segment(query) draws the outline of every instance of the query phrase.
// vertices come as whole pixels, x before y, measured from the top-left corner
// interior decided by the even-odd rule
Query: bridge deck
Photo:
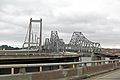
[[[79,54],[74,53],[70,53],[64,52],[66,53],[0,53],[0,60],[9,59],[34,59],[37,58],[35,59],[40,58],[42,59],[43,58],[60,58],[73,57],[77,57],[81,55]]]
[[[49,63],[64,62],[69,62],[78,61],[79,59],[80,54],[79,56],[79,54],[71,53],[0,53],[0,64],[21,64],[36,63]]]
[[[113,71],[103,74],[97,76],[91,77],[93,78],[83,79],[86,80],[120,80],[120,69],[116,69],[118,70]]]

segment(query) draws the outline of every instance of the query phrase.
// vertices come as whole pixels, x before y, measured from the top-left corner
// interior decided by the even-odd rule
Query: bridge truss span
[[[58,32],[56,31],[51,31],[51,35],[50,38],[47,38],[45,39],[44,48],[46,51],[55,52],[61,52],[68,51],[83,52],[90,53],[94,52],[95,53],[99,53],[101,49],[100,43],[93,42],[87,39],[82,33],[83,32],[74,32],[69,43],[67,44],[65,44],[65,43],[62,38],[61,40],[58,35]]]
[[[82,33],[83,32],[74,32],[69,43],[68,45],[67,43],[66,49],[69,50],[83,52],[90,52],[88,53],[94,52],[98,52],[96,53],[100,52],[100,47],[101,49],[100,43],[93,42],[87,39]]]
[[[58,35],[58,32],[56,31],[51,31],[51,35],[50,38],[46,38],[45,40],[44,47],[45,51],[52,52],[59,52],[64,51],[65,47],[65,44],[62,38],[61,40]]]

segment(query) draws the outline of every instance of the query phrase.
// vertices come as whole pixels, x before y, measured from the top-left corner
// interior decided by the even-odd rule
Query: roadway
[[[52,63],[67,62],[71,62],[78,61],[80,56],[79,54],[64,52],[66,53],[0,53],[0,64],[25,64],[40,63]]]
[[[120,69],[118,70],[117,70],[106,73],[96,76],[86,79],[83,80],[120,80]]]

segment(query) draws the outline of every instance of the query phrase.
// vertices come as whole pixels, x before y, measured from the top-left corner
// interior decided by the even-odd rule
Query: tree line
[[[21,48],[15,47],[14,47],[6,45],[1,45],[0,48],[0,50],[17,50]]]

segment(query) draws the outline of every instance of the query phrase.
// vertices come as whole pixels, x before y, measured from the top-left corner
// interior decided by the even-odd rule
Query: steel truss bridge
[[[82,32],[73,32],[72,36],[69,42],[70,43],[65,43],[63,39],[60,38],[57,31],[51,31],[51,33],[50,38],[46,38],[44,44],[45,45],[41,45],[42,41],[42,21],[41,17],[39,20],[33,20],[31,17],[28,30],[26,35],[25,40],[23,44],[23,49],[29,48],[26,50],[30,51],[31,49],[34,50],[38,50],[40,52],[67,52],[65,51],[72,52],[77,52],[82,55],[85,56],[96,56],[94,55],[101,56],[108,56],[106,57],[116,56],[112,54],[107,52],[105,49],[101,48],[101,47],[100,43],[91,41],[84,36]],[[40,24],[39,28],[39,32],[38,36],[37,34],[34,35],[32,24],[34,21],[34,23],[38,22],[36,23]],[[27,45],[27,47],[24,46]]]
[[[99,53],[101,50],[100,51],[101,48],[100,43],[93,42],[87,39],[82,33],[83,32],[74,32],[69,43],[67,44],[65,44],[65,43],[62,38],[61,40],[58,35],[58,32],[56,31],[51,31],[51,35],[50,38],[46,38],[45,40],[44,47],[47,52],[47,50],[50,51],[54,52],[58,51],[56,52],[63,51],[68,51],[83,52],[89,52],[87,53],[95,52]]]
[[[69,50],[83,52],[100,52],[100,49],[101,47],[99,43],[93,42],[87,39],[82,33],[83,32],[74,32],[69,43],[69,44],[66,45],[66,49]]]
[[[112,53],[109,53],[102,48],[101,47],[100,43],[95,42],[91,41],[84,36],[82,32],[73,32],[72,36],[68,44],[65,43],[63,39],[60,38],[57,31],[51,31],[51,35],[50,38],[46,38],[43,46],[43,50],[46,52],[63,52],[67,51],[72,52],[77,52],[83,56],[99,57],[101,58],[101,56],[111,57],[115,57],[117,55],[113,55]]]

